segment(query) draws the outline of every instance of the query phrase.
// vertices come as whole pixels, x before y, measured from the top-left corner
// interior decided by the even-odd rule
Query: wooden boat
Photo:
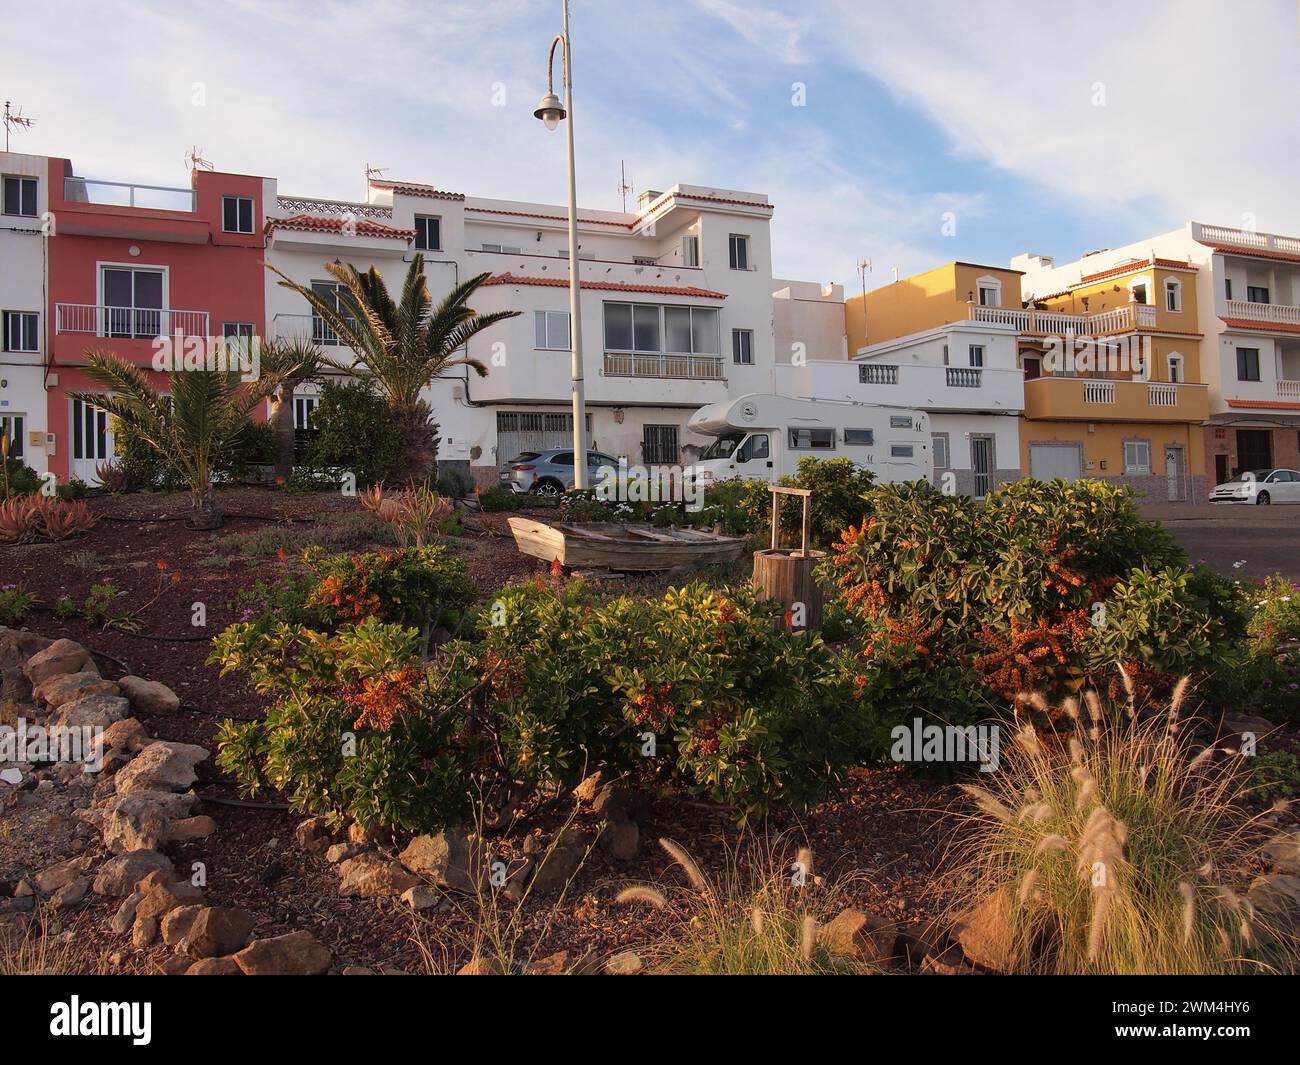
[[[745,539],[680,528],[659,528],[646,525],[628,525],[617,523],[545,523],[522,517],[510,517],[508,521],[519,552],[550,562],[557,561],[569,568],[620,571],[661,571],[677,567],[729,562],[739,558],[746,546]]]

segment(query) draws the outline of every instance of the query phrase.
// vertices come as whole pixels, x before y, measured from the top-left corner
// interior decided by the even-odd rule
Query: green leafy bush
[[[307,449],[304,474],[298,485],[305,486],[312,478],[329,480],[327,470],[344,469],[355,474],[357,487],[393,479],[401,468],[404,444],[403,428],[384,398],[366,383],[352,381],[341,383],[330,381],[322,386],[317,407],[313,413],[314,435]]]
[[[21,623],[30,609],[37,601],[35,596],[25,590],[22,585],[5,585],[0,588],[0,625],[7,626],[15,626]]]
[[[15,496],[31,494],[39,490],[42,484],[41,477],[30,467],[17,458],[5,458],[0,469],[0,500]]]
[[[483,510],[489,512],[498,512],[516,509],[517,503],[514,492],[499,485],[492,485],[480,493],[479,498],[480,505]]]

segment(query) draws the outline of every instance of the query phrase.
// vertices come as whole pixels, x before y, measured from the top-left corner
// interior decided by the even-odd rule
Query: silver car
[[[499,484],[519,494],[557,495],[573,488],[575,484],[574,452],[572,448],[555,448],[539,451],[525,451],[499,467]],[[599,469],[608,466],[617,470],[618,459],[596,451],[587,451],[587,482],[592,487],[599,477]]]
[[[1244,471],[1228,481],[1215,487],[1209,495],[1210,503],[1234,503],[1259,505],[1300,503],[1300,471],[1285,469],[1261,469],[1252,471]]]

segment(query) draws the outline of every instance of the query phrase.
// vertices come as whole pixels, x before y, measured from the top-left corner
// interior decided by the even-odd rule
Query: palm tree
[[[274,466],[277,479],[287,480],[292,474],[295,447],[294,410],[295,390],[304,383],[320,379],[326,369],[334,365],[315,343],[301,339],[264,341],[259,348],[260,365],[262,372],[279,376],[280,385],[272,394],[269,421],[275,433],[275,447]]]
[[[177,370],[168,374],[169,397],[155,389],[142,369],[103,351],[86,352],[86,370],[89,376],[111,391],[109,395],[74,392],[72,397],[107,411],[124,431],[133,433],[188,484],[191,496],[191,526],[208,530],[221,526],[225,514],[213,487],[211,474],[216,457],[235,444],[249,421],[249,413],[281,386],[279,375],[270,371],[251,381],[241,381],[238,372],[215,369]]]
[[[438,439],[432,412],[420,391],[453,366],[467,366],[483,377],[487,371],[481,362],[466,355],[455,355],[472,337],[500,321],[520,315],[518,311],[497,311],[479,315],[466,303],[490,275],[484,272],[456,285],[435,308],[424,272],[424,257],[417,253],[410,264],[399,300],[395,303],[376,267],[361,273],[352,266],[334,262],[324,267],[339,284],[337,305],[270,266],[281,278],[279,284],[302,295],[339,340],[353,351],[353,361],[345,369],[380,389],[401,425],[405,442],[402,480],[427,480],[435,471]]]

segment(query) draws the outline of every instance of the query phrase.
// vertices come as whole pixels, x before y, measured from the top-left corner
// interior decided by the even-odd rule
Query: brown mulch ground
[[[236,676],[223,678],[206,662],[209,638],[238,617],[230,603],[239,589],[283,573],[301,547],[322,537],[337,536],[358,509],[355,499],[243,489],[224,493],[227,523],[217,532],[195,532],[184,523],[188,500],[182,495],[140,494],[89,500],[102,522],[85,536],[59,544],[0,547],[0,585],[20,583],[43,601],[25,625],[50,637],[66,636],[123,663],[134,673],[169,684],[182,699],[182,710],[166,717],[141,717],[150,735],[213,747],[213,733],[222,718],[257,716],[264,702]],[[334,952],[336,963],[421,969],[412,917],[399,900],[340,899],[335,870],[321,858],[303,854],[293,840],[299,815],[205,802],[202,809],[219,823],[216,836],[173,849],[179,870],[198,860],[206,865],[209,902],[246,908],[263,916],[256,935],[307,928]],[[946,844],[942,811],[951,801],[951,790],[893,768],[854,770],[841,797],[765,827],[813,848],[819,873],[856,872],[854,896],[867,909],[909,920],[930,916],[943,904],[931,887]],[[592,852],[558,907],[553,898],[532,897],[525,909],[526,939],[540,939],[539,948],[608,952],[643,945],[653,930],[644,913],[615,906],[613,896],[629,882],[679,878],[653,840],[666,835],[685,845],[706,871],[721,869],[739,836],[723,812],[698,803],[666,799],[654,802],[640,819],[643,846],[636,861],[616,863],[599,850]],[[80,851],[67,811],[35,809],[30,805],[0,810],[0,880],[11,880]],[[517,554],[503,514],[468,515],[465,536],[447,540],[486,597],[504,584],[541,571],[540,563]],[[104,928],[117,903],[93,896],[68,921],[87,953],[110,971],[151,972],[170,952],[162,946],[141,954]],[[138,613],[139,634],[130,634],[56,616],[51,607],[61,596],[83,601],[94,584],[111,584],[123,593],[115,604]],[[209,760],[200,767],[199,792],[206,798],[233,798],[238,793]],[[435,916],[423,932],[428,939],[457,938],[467,921],[453,911]],[[557,827],[571,811],[554,804],[530,811],[530,823],[515,830],[519,840],[529,827]],[[194,602],[207,606],[206,629],[190,625]],[[101,656],[101,671],[112,679],[123,667]]]

